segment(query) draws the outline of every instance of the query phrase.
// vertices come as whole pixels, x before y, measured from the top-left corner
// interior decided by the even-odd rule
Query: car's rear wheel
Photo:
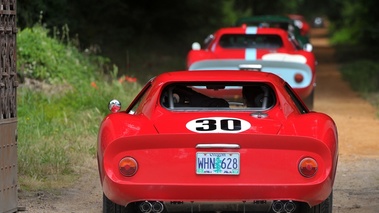
[[[333,201],[333,191],[329,196],[328,198],[318,205],[315,206],[309,209],[307,213],[332,213]]]
[[[314,104],[314,94],[315,90],[313,88],[313,90],[309,96],[304,99],[304,102],[309,109],[309,110],[313,110]]]
[[[117,204],[108,199],[105,195],[104,193],[103,196],[103,213],[125,213],[127,212],[125,207]]]

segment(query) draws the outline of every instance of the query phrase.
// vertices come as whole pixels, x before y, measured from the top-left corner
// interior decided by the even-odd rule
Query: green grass
[[[102,118],[108,113],[107,104],[111,99],[118,98],[126,106],[132,99],[141,87],[138,83],[125,82],[118,82],[117,67],[108,64],[110,60],[100,56],[84,54],[71,45],[47,36],[48,31],[42,27],[38,26],[31,29],[25,29],[18,33],[18,66],[21,71],[23,83],[18,89],[17,102],[18,106],[18,163],[20,184],[22,188],[31,190],[51,188],[53,186],[59,187],[69,183],[80,171],[76,169],[84,164],[86,158],[95,158],[96,148],[97,131]],[[44,44],[43,48],[39,47],[42,42]],[[107,70],[110,66],[113,69]]]
[[[61,91],[39,91],[23,86],[18,89],[18,157],[19,173],[21,178],[21,182],[25,188],[46,188],[45,184],[50,184],[52,181],[59,182],[70,179],[77,174],[75,167],[80,167],[82,162],[87,158],[95,158],[96,148],[96,140],[98,127],[107,110],[106,109],[108,102],[115,97],[119,97],[122,102],[126,103],[130,102],[132,97],[139,91],[140,85],[133,83],[125,83],[121,84],[116,81],[110,84],[108,83],[97,83],[97,89],[89,87],[78,93],[76,90],[63,92]],[[34,182],[34,186],[29,184]]]
[[[342,65],[341,71],[343,78],[349,82],[351,87],[355,90],[361,93],[373,93],[379,91],[379,63],[373,61],[365,60],[361,60],[354,62]]]
[[[363,45],[358,45],[346,44],[344,45],[335,45],[336,53],[336,58],[339,63],[342,64],[341,69],[340,69],[343,79],[347,81],[353,90],[357,92],[365,99],[371,103],[377,110],[377,115],[379,118],[379,63],[376,61],[379,56],[379,51],[371,46]]]
[[[347,81],[353,90],[357,91],[361,96],[367,100],[374,106],[377,108],[377,115],[379,118],[379,63],[375,61],[361,59],[356,61],[348,63],[344,63],[341,68],[341,72],[343,79]]]

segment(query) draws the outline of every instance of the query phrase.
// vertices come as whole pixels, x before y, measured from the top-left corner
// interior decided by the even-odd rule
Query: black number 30
[[[198,131],[215,131],[219,130],[228,131],[240,131],[241,129],[241,122],[240,120],[232,119],[223,119],[219,120],[209,119],[202,119],[196,121],[197,126],[196,129]]]

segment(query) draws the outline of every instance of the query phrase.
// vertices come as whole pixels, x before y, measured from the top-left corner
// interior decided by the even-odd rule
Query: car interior
[[[264,83],[235,84],[219,83],[200,83],[192,84],[178,83],[176,84],[168,85],[163,90],[160,100],[163,107],[174,110],[235,110],[244,109],[267,110],[274,106],[276,102],[276,98],[275,93],[271,87]]]
[[[219,43],[221,47],[226,48],[279,48],[283,46],[283,42],[280,36],[276,35],[266,34],[258,34],[260,35],[254,34],[226,34],[221,36]]]

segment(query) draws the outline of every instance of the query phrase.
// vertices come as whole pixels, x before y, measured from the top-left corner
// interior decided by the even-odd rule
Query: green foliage
[[[378,92],[379,90],[379,64],[375,62],[366,60],[363,60],[351,63],[342,66],[341,71],[343,78],[348,81],[353,89],[361,93],[365,93]]]
[[[119,82],[117,78],[117,67],[113,67],[112,75],[105,75],[104,67],[108,67],[108,59],[98,56],[82,53],[70,44],[66,45],[61,42],[46,35],[47,30],[40,26],[25,29],[19,33],[18,48],[18,66],[26,68],[24,82],[18,89],[17,101],[18,105],[18,148],[19,172],[22,185],[27,188],[34,188],[30,185],[31,180],[43,182],[60,181],[77,173],[77,167],[83,166],[84,160],[95,156],[97,131],[100,123],[105,114],[108,113],[107,104],[112,99],[117,98],[123,103],[129,103],[140,89],[140,85],[135,82]]]
[[[342,44],[347,45],[355,45],[359,42],[354,38],[354,29],[346,28],[341,28],[343,29],[335,30],[330,40],[330,42],[334,45],[338,45]]]
[[[113,83],[99,82],[96,86],[96,88],[83,85],[83,89],[70,91],[60,95],[61,90],[53,91],[50,90],[56,90],[52,87],[47,91],[37,91],[33,88],[29,88],[25,85],[19,88],[18,95],[18,118],[19,150],[19,171],[21,175],[42,179],[70,174],[74,171],[73,167],[81,162],[82,158],[95,156],[95,143],[99,123],[107,111],[107,103],[115,97],[120,97],[121,102],[129,103],[140,87],[137,83],[122,84],[115,81]],[[55,88],[59,85],[54,85]]]
[[[343,78],[349,83],[353,90],[357,91],[361,96],[367,100],[374,106],[378,109],[377,116],[379,116],[379,65],[376,61],[366,60],[357,60],[357,61],[344,64],[341,68],[341,73]]]
[[[378,9],[379,5],[378,1],[374,0],[357,1],[353,0],[339,0],[333,2],[332,6],[328,11],[329,17],[333,24],[332,33],[332,42],[339,44],[352,44],[375,45],[379,44],[378,38],[379,38],[378,22],[375,14],[378,14]]]
[[[158,37],[170,40],[177,40],[187,36],[204,35],[221,26],[228,26],[241,16],[296,13],[305,15],[309,19],[315,16],[326,16],[335,26],[336,37],[335,41],[340,43],[346,41],[354,43],[373,43],[378,44],[379,39],[379,28],[377,18],[379,4],[377,0],[358,1],[354,0],[319,0],[315,1],[303,0],[292,1],[284,0],[241,0],[237,1],[223,0],[190,0],[174,1],[170,0],[152,1],[145,0],[137,1],[128,1],[118,0],[95,2],[88,0],[79,0],[75,1],[59,0],[52,1],[44,0],[37,0],[33,1],[19,0],[17,5],[18,15],[18,24],[21,28],[32,27],[35,22],[42,21],[50,30],[55,26],[63,26],[67,23],[72,30],[71,35],[80,35],[82,48],[96,43],[103,48],[109,43],[111,37],[126,43],[133,42],[135,38],[149,35],[153,38]],[[41,21],[40,12],[44,13]]]
[[[18,45],[17,53],[18,57],[17,65],[19,69],[19,72],[23,77],[43,80],[49,83],[58,82],[66,82],[73,84],[84,82],[89,82],[98,79],[105,64],[109,62],[109,59],[92,55],[87,55],[83,54],[75,47],[69,43],[66,45],[61,41],[48,36],[48,30],[40,25],[37,25],[32,28],[26,28],[19,32],[17,37]]]
[[[290,10],[294,12],[299,3],[305,0],[290,3],[286,0],[241,0],[237,1],[223,0],[190,0],[174,1],[170,0],[152,1],[147,0],[135,1],[111,0],[113,1],[102,1],[94,3],[89,0],[79,0],[75,1],[59,0],[52,1],[44,0],[37,0],[33,1],[19,0],[17,5],[18,13],[18,23],[21,28],[32,27],[34,23],[41,21],[50,29],[56,26],[64,26],[66,23],[71,29],[71,35],[78,34],[81,39],[82,47],[86,47],[92,44],[97,44],[103,47],[108,45],[109,39],[117,37],[117,41],[132,42],[136,38],[149,35],[153,38],[159,37],[171,40],[181,39],[184,37],[199,34],[205,36],[209,33],[222,26],[227,26],[234,23],[236,19],[242,16],[265,14],[284,14]],[[43,13],[43,20],[39,15],[41,10]]]

